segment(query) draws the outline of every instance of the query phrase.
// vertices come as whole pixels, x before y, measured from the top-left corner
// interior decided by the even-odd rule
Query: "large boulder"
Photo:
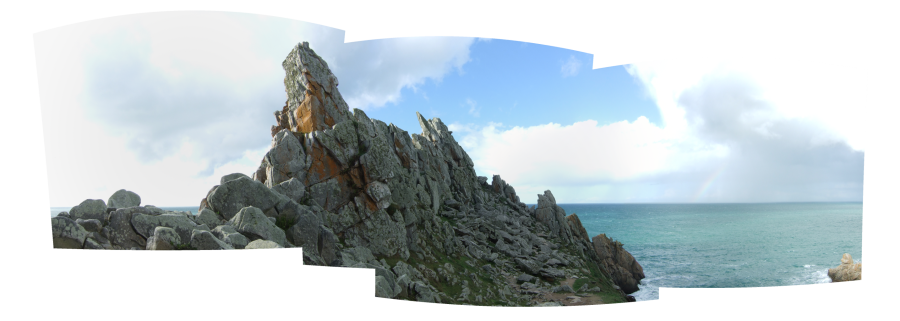
[[[304,184],[298,179],[293,177],[290,179],[282,182],[272,187],[273,190],[277,192],[298,203],[300,203],[304,196],[306,188]]]
[[[81,250],[84,246],[84,242],[90,233],[83,227],[75,223],[75,221],[66,217],[58,217],[50,218],[50,247],[61,250]]]
[[[193,230],[191,236],[190,242],[190,246],[197,250],[216,250],[235,249],[232,246],[215,237],[210,231],[202,230]]]
[[[244,249],[263,249],[284,248],[281,246],[277,243],[272,241],[260,239],[252,241],[248,244],[247,245]]]
[[[855,263],[849,253],[846,253],[842,255],[841,264],[834,268],[828,269],[827,273],[832,282],[839,282],[861,280],[861,263]]]
[[[379,209],[386,209],[390,205],[391,199],[391,192],[387,184],[378,181],[374,181],[366,187],[366,192],[376,204]]]
[[[106,204],[108,207],[117,208],[125,208],[129,207],[140,206],[141,200],[140,196],[134,192],[128,191],[124,189],[120,189],[110,196]]]
[[[149,238],[147,240],[146,250],[175,250],[177,246],[182,244],[182,240],[177,232],[173,228],[161,226],[157,226],[153,231],[153,235]]]
[[[109,220],[108,224],[104,229],[107,237],[113,249],[125,249],[138,248],[142,249],[146,248],[146,237],[138,233],[134,228],[131,223],[134,216],[142,214],[147,215],[160,215],[165,212],[158,208],[150,206],[123,208],[109,213]]]
[[[303,147],[297,137],[289,129],[283,129],[274,136],[272,140],[272,147],[266,155],[263,162],[266,166],[264,174],[265,178],[265,185],[270,188],[296,177],[301,183],[305,177],[305,172],[309,167],[306,161],[306,156]]]
[[[235,230],[233,226],[229,225],[221,225],[214,228],[211,232],[212,234],[230,246],[236,249],[242,249],[246,247],[251,241],[245,236],[239,233]]]
[[[311,252],[318,254],[320,229],[322,224],[318,216],[306,207],[293,202],[289,202],[287,207],[282,210],[280,219],[290,225],[286,231],[286,238],[292,245],[304,248],[304,253]]]
[[[105,222],[107,219],[107,205],[103,200],[95,199],[88,199],[73,207],[69,212],[69,217],[74,220],[77,219],[96,219]]]
[[[259,208],[249,206],[241,209],[230,221],[230,225],[238,232],[246,236],[253,241],[261,239],[274,242],[281,247],[285,247],[286,236],[284,231],[280,228],[262,212]]]
[[[234,173],[230,174],[227,174],[220,178],[220,185],[224,184],[229,181],[245,177],[248,178],[251,178],[246,175],[242,173]]]
[[[288,201],[286,197],[270,189],[263,184],[247,177],[241,177],[224,183],[214,190],[207,199],[210,209],[226,220],[232,219],[238,211],[246,207],[251,206],[263,211],[263,213],[270,211],[274,212],[273,208],[281,202]]]
[[[198,224],[203,224],[212,229],[213,229],[220,225],[224,224],[224,220],[211,210],[207,208],[202,208],[199,212],[195,220]]]
[[[193,230],[209,230],[209,227],[199,225],[191,219],[184,215],[167,213],[157,214],[153,213],[149,214],[136,213],[131,216],[131,225],[137,233],[144,240],[148,240],[156,233],[156,228],[161,227],[169,228],[179,236],[179,244],[182,241],[190,241]]]

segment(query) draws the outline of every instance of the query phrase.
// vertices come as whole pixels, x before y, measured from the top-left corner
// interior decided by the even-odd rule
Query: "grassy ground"
[[[443,269],[447,263],[455,270],[454,274],[460,283],[454,284],[441,280],[439,275],[434,279],[430,279],[429,283],[439,291],[447,295],[441,300],[448,301],[443,303],[503,306],[510,305],[498,297],[499,290],[504,281],[495,279],[480,267],[488,263],[461,255],[448,255],[444,252],[442,247],[433,245],[431,240],[426,237],[424,250],[433,255],[434,261],[428,258],[420,259],[415,255],[411,255],[406,261],[397,255],[383,258],[390,266],[394,266],[401,260],[415,268],[421,264],[437,273],[438,268]],[[598,287],[601,291],[593,294],[601,299],[603,303],[613,303],[626,302],[625,298],[620,291],[616,290],[608,277],[596,266],[591,262],[586,262],[590,272],[586,278],[576,279],[572,285],[573,289],[577,291],[582,285],[587,284],[589,288]],[[468,281],[469,297],[469,302],[456,302],[462,292],[464,280]],[[570,255],[577,255],[571,245],[559,248]],[[457,224],[456,219],[439,216],[441,220],[452,225]],[[471,302],[478,294],[485,298],[481,303]],[[408,297],[400,299],[414,300],[414,298]],[[470,274],[474,274],[475,278],[471,278]]]

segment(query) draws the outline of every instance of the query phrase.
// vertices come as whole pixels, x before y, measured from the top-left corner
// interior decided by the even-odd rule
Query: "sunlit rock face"
[[[861,263],[853,263],[853,259],[849,253],[845,253],[842,257],[840,265],[834,268],[828,269],[828,275],[832,282],[839,282],[861,280]]]

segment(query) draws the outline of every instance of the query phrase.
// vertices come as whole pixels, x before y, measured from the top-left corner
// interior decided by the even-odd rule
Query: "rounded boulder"
[[[107,207],[118,208],[126,208],[131,207],[140,206],[141,200],[140,196],[133,192],[124,189],[120,189],[110,196],[107,202]]]

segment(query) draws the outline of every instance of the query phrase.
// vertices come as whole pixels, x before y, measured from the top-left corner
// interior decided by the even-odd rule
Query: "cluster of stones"
[[[854,263],[852,257],[848,252],[842,255],[841,264],[834,268],[830,268],[827,273],[832,282],[839,282],[861,280],[861,263]]]
[[[109,212],[96,235],[86,236],[80,244],[109,242],[105,248],[125,249],[132,248],[160,249],[177,246],[187,240],[194,249],[249,248],[252,242],[271,242],[280,247],[302,247],[304,264],[367,268],[376,270],[376,296],[430,302],[497,305],[573,304],[577,302],[603,303],[595,292],[615,293],[625,300],[627,293],[633,293],[644,276],[641,266],[616,242],[602,234],[590,239],[576,214],[566,215],[549,190],[538,196],[537,207],[526,207],[513,188],[495,174],[491,182],[475,174],[473,162],[439,118],[428,120],[416,113],[423,133],[411,135],[392,124],[369,118],[362,110],[349,111],[337,88],[337,80],[320,57],[304,42],[293,49],[283,63],[288,100],[284,108],[275,114],[271,147],[252,176],[228,174],[201,199],[199,215],[194,217],[136,205]],[[114,217],[117,231],[127,223],[133,233],[110,232]],[[578,279],[584,279],[577,290],[570,286]],[[57,224],[54,220],[54,244],[57,245]]]

